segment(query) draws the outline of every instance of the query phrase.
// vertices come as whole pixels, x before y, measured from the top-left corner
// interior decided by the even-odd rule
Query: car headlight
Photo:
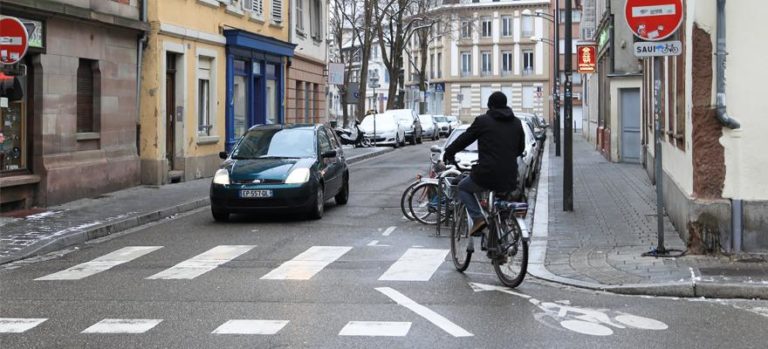
[[[217,170],[214,176],[213,183],[216,184],[225,185],[229,185],[230,183],[229,173],[228,170],[224,169],[220,169],[218,170]]]
[[[298,184],[305,183],[309,180],[310,172],[308,168],[297,168],[292,171],[288,176],[285,181],[286,184]]]

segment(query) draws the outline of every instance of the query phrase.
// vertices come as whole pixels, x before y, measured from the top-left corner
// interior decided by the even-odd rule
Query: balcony
[[[527,76],[534,75],[535,73],[534,69],[531,66],[530,68],[526,68],[521,71],[521,73],[523,76]]]

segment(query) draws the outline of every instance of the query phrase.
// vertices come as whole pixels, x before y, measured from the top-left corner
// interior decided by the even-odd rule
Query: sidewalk
[[[209,189],[211,177],[197,180],[159,186],[139,186],[98,196],[79,200],[41,210],[35,214],[19,217],[11,217],[5,214],[0,218],[0,265],[13,261],[57,250],[92,239],[122,231],[209,205]],[[394,150],[388,147],[352,148],[345,147],[344,151],[349,164]]]
[[[736,298],[768,298],[768,261],[765,256],[701,256],[687,255],[676,258],[641,257],[657,245],[655,190],[641,164],[610,163],[579,135],[573,135],[573,212],[563,212],[563,159],[554,155],[554,147],[548,143],[545,150],[537,196],[529,271],[536,277],[578,287],[622,293],[666,296]],[[665,218],[665,247],[686,251],[686,246],[669,221]]]

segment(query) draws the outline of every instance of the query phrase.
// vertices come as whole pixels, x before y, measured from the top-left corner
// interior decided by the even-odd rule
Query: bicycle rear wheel
[[[437,223],[438,195],[438,184],[425,182],[416,185],[411,192],[407,200],[410,212],[416,221],[425,224],[432,225]]]
[[[491,234],[500,233],[498,247],[501,252],[498,257],[494,259],[492,263],[495,271],[499,279],[503,285],[514,288],[521,284],[527,272],[528,256],[528,242],[522,238],[522,231],[513,214],[509,213],[506,217],[497,221],[496,227],[496,231],[491,231]]]
[[[465,207],[460,204],[456,204],[452,210],[453,217],[450,236],[451,240],[451,254],[453,263],[456,269],[461,272],[465,271],[468,267],[470,263],[473,250],[472,239],[469,235],[469,228],[471,219],[467,213]]]

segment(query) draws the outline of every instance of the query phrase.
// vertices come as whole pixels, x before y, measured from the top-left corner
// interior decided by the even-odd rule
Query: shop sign
[[[596,45],[590,44],[588,45],[577,45],[577,69],[578,73],[594,73],[596,70],[596,52],[597,48]]]

